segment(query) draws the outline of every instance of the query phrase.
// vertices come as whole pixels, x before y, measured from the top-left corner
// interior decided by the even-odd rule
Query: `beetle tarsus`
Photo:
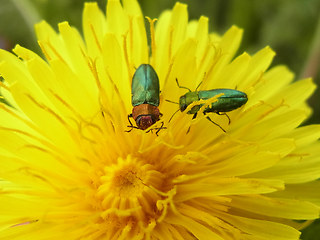
[[[188,128],[187,132],[185,133],[188,134],[190,132],[191,124]],[[195,119],[197,116],[197,112],[193,115],[192,119]]]
[[[132,114],[129,114],[127,117],[131,127],[132,126],[133,126],[132,122],[130,120],[130,116],[132,118],[133,117]]]
[[[150,130],[152,134],[154,132],[151,130],[158,130],[155,132],[158,137],[158,134],[161,129],[167,129],[167,127],[163,127],[164,123],[165,122],[161,122],[161,126],[159,127],[152,128],[147,131],[146,133],[150,132]]]
[[[226,133],[226,129],[225,131],[220,125],[216,123],[208,116],[206,118],[211,122],[217,126],[224,132]]]
[[[166,127],[163,127],[164,123],[162,122],[160,127],[159,128],[155,128],[153,129],[157,129],[156,133],[157,137],[159,132],[161,129],[166,129]]]
[[[192,119],[195,119],[197,116],[197,112],[193,115]]]
[[[168,122],[170,123],[170,122],[176,113],[179,112],[180,109],[177,110],[177,111],[173,113],[173,114],[170,118]]]
[[[132,114],[129,114],[127,117],[130,124],[131,125],[126,126],[132,129],[128,130],[125,130],[125,132],[130,132],[134,129],[132,128],[138,128],[134,126],[130,120],[130,116],[132,119]]]
[[[230,117],[226,114],[228,113],[222,112],[224,113],[219,112],[216,112],[216,114],[221,115],[225,115],[228,119],[228,125],[230,125],[231,121]]]

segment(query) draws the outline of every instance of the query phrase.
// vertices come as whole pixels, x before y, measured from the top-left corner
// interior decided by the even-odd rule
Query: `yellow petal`
[[[128,15],[134,16],[138,16],[142,18],[143,16],[141,10],[141,9],[137,0],[123,0],[124,9],[130,14]]]
[[[178,202],[196,198],[201,197],[208,198],[216,196],[225,195],[252,194],[263,193],[267,193],[277,191],[284,189],[284,185],[282,181],[276,180],[250,179],[229,178],[211,179],[204,183],[190,184],[182,184],[177,187],[178,195],[175,199]]]
[[[223,55],[227,55],[227,57],[224,61],[229,62],[231,60],[238,49],[242,38],[243,30],[235,26],[232,26],[222,37],[218,46],[221,50]]]
[[[249,98],[250,101],[245,105],[245,108],[248,108],[255,104],[259,101],[264,101],[273,100],[273,98],[274,94],[275,94],[283,89],[292,81],[294,76],[292,72],[289,71],[286,67],[282,66],[276,66],[265,73],[261,77],[261,79],[257,79],[257,86],[255,89],[254,94],[250,95]],[[281,81],[278,80],[281,79]]]
[[[107,2],[107,26],[108,32],[111,32],[116,34],[119,39],[128,32],[129,26],[129,22],[127,14],[126,14],[121,5],[119,0],[111,0]]]
[[[67,61],[68,57],[66,46],[64,45],[62,40],[60,37],[48,23],[44,21],[41,22],[35,25],[35,29],[37,36],[39,44],[45,56],[48,60],[57,59],[63,60]]]
[[[69,57],[68,65],[70,65],[70,68],[74,70],[77,75],[78,79],[91,96],[93,100],[97,98],[97,89],[95,85],[95,81],[93,75],[92,68],[89,66],[94,63],[94,59],[87,57],[87,52],[82,39],[77,31],[69,26],[67,22],[59,23],[59,29],[68,53]]]
[[[261,75],[261,74],[265,72],[270,65],[272,60],[275,55],[275,54],[270,47],[265,47],[265,48],[261,50],[252,57],[249,69],[251,69],[250,72],[247,77],[242,83],[245,86],[249,86],[257,81]]]
[[[260,240],[271,240],[269,239],[278,240],[298,240],[299,238],[300,232],[293,228],[286,225],[273,222],[264,220],[245,218],[246,217],[233,216],[229,214],[221,214],[226,221],[235,226],[242,231],[246,232],[247,234],[252,235],[251,239],[255,239],[255,235]]]
[[[295,129],[289,134],[288,133],[288,137],[291,137],[295,139],[295,144],[299,147],[303,147],[308,145],[314,142],[320,138],[320,126],[318,125],[309,125],[307,126],[303,126],[299,128]]]
[[[294,110],[290,110],[292,111],[287,111],[283,114],[271,117],[262,116],[266,118],[256,122],[254,126],[250,127],[250,131],[244,136],[245,139],[258,140],[260,139],[267,140],[286,134],[291,131],[295,128],[299,126],[306,117],[305,111]],[[246,122],[250,121],[246,118],[242,118],[235,123],[236,126],[242,124],[246,121]]]
[[[316,143],[309,145],[308,148],[299,149],[299,151],[290,154],[277,165],[271,168],[259,173],[259,176],[269,178],[282,179],[287,183],[291,183],[293,184],[298,183],[302,183],[307,182],[318,179],[320,177],[320,173],[319,164],[317,160],[320,153],[320,145],[317,141]]]
[[[305,201],[289,199],[285,198],[284,199],[276,198],[268,198],[270,197],[251,195],[253,196],[236,196],[232,197],[232,202],[231,200],[230,206],[252,212],[257,214],[274,217],[293,219],[313,219],[319,217],[319,208],[313,204]]]
[[[197,54],[196,54],[198,61],[200,61],[202,57],[205,53],[209,39],[208,36],[209,23],[209,19],[207,17],[201,16],[198,22],[196,30],[194,37],[197,41]],[[199,62],[197,63],[199,64]]]
[[[97,3],[92,2],[90,3],[85,3],[85,5],[83,13],[83,28],[86,45],[88,50],[88,54],[94,58],[98,57],[100,55],[103,36],[106,30],[106,22],[105,17],[102,12],[98,7]]]
[[[241,91],[243,86],[242,82],[247,76],[249,70],[248,68],[251,58],[247,53],[244,53],[238,57],[232,61],[229,65],[225,66],[224,70],[214,79],[210,79],[211,84],[212,85],[207,87],[210,88],[229,88],[233,89],[237,88]]]
[[[250,148],[250,151],[240,154],[230,158],[225,161],[213,165],[214,168],[213,173],[217,176],[223,177],[224,176],[237,176],[244,175],[259,171],[266,168],[273,166],[273,165],[280,160],[276,154],[260,152],[253,154],[254,150]]]
[[[320,204],[320,200],[319,202],[320,196],[320,191],[315,191],[315,189],[319,189],[320,185],[320,181],[312,181],[314,182],[310,182],[302,184],[290,184],[286,185],[285,191],[281,191],[273,194],[270,194],[271,197],[284,198],[288,198],[295,199],[303,201],[307,201],[317,205],[319,208]]]
[[[170,223],[171,224],[182,226],[184,228],[188,229],[194,236],[200,240],[213,239],[220,240],[224,240],[221,237],[208,228],[190,218],[186,217],[182,215],[177,216],[175,215],[171,215],[166,218],[166,222]]]

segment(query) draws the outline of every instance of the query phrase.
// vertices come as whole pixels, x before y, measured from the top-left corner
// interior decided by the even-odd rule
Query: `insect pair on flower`
[[[150,129],[147,131],[156,130],[156,135],[161,129],[165,129],[163,122],[160,127],[149,128],[158,121],[162,115],[158,109],[159,103],[159,96],[160,92],[159,87],[159,80],[157,74],[151,65],[147,64],[142,64],[137,68],[132,80],[132,104],[133,108],[132,113],[128,115],[129,126],[131,129],[127,131],[129,132],[134,128],[143,130]],[[188,92],[179,98],[179,108],[172,116],[169,121],[170,122],[175,113],[179,111],[184,112],[191,104],[195,105],[187,110],[187,114],[193,114],[193,119],[195,119],[200,110],[204,105],[203,115],[212,112],[221,115],[227,115],[230,125],[230,119],[226,113],[227,112],[237,109],[246,103],[248,99],[246,93],[232,89],[215,89],[198,91],[199,84],[195,91],[192,91],[186,87],[180,86],[178,80],[176,79],[177,84],[179,88],[183,88],[188,90]],[[220,125],[216,123],[208,116],[206,116],[207,119],[225,132],[225,130]],[[209,100],[211,99],[215,100],[205,106],[206,102],[202,103],[199,102]],[[130,117],[134,119],[137,126],[134,126],[130,120]],[[173,101],[167,100],[167,101],[171,102]]]

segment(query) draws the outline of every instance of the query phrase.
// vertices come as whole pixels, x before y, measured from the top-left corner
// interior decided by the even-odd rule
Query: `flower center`
[[[160,194],[164,178],[162,174],[155,170],[153,166],[129,155],[126,159],[119,158],[116,164],[105,167],[104,174],[101,178],[101,184],[98,190],[97,196],[100,199],[102,211],[102,218],[107,219],[114,218],[123,223],[128,221],[143,222],[146,224],[152,219],[156,219],[161,213],[157,208],[157,202],[162,200],[164,197]]]
[[[136,166],[132,166],[128,165],[129,166],[124,166],[123,169],[119,169],[119,170],[114,172],[113,178],[111,180],[111,185],[112,189],[114,192],[114,194],[125,198],[130,197],[130,198],[139,196],[143,190],[144,186],[143,179],[141,179],[145,173],[141,171],[142,170],[136,168]]]

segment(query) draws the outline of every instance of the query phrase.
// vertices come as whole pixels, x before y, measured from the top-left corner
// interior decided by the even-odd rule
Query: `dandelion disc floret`
[[[0,239],[90,239],[94,240],[109,239],[185,239],[216,240],[249,239],[269,240],[298,239],[303,223],[294,220],[312,220],[319,217],[319,207],[320,147],[320,125],[300,126],[312,112],[305,102],[316,87],[309,78],[293,82],[294,76],[285,66],[269,67],[275,54],[268,46],[252,56],[247,53],[235,56],[241,40],[242,30],[233,25],[223,36],[208,32],[208,19],[204,17],[189,22],[186,4],[176,3],[172,10],[164,11],[157,20],[145,19],[136,0],[109,0],[105,14],[93,3],[86,3],[83,14],[83,36],[66,22],[60,23],[57,33],[44,21],[36,25],[38,41],[45,59],[18,45],[13,50],[14,54],[0,49],[1,93],[9,104],[0,104],[0,155],[0,202],[1,222]],[[142,64],[150,64],[159,78],[160,94],[156,106],[163,115],[148,128],[136,128],[128,123],[128,115],[132,114],[132,79],[136,70]],[[179,112],[179,98],[186,94],[187,89],[202,91],[217,89],[230,89],[208,99],[202,97],[191,101],[184,111]],[[230,110],[218,99],[225,94],[241,93],[246,98]],[[197,115],[194,119],[187,113],[196,105]],[[228,111],[228,118],[215,114]],[[176,79],[186,88],[178,88]],[[212,106],[223,107],[218,113]]]

